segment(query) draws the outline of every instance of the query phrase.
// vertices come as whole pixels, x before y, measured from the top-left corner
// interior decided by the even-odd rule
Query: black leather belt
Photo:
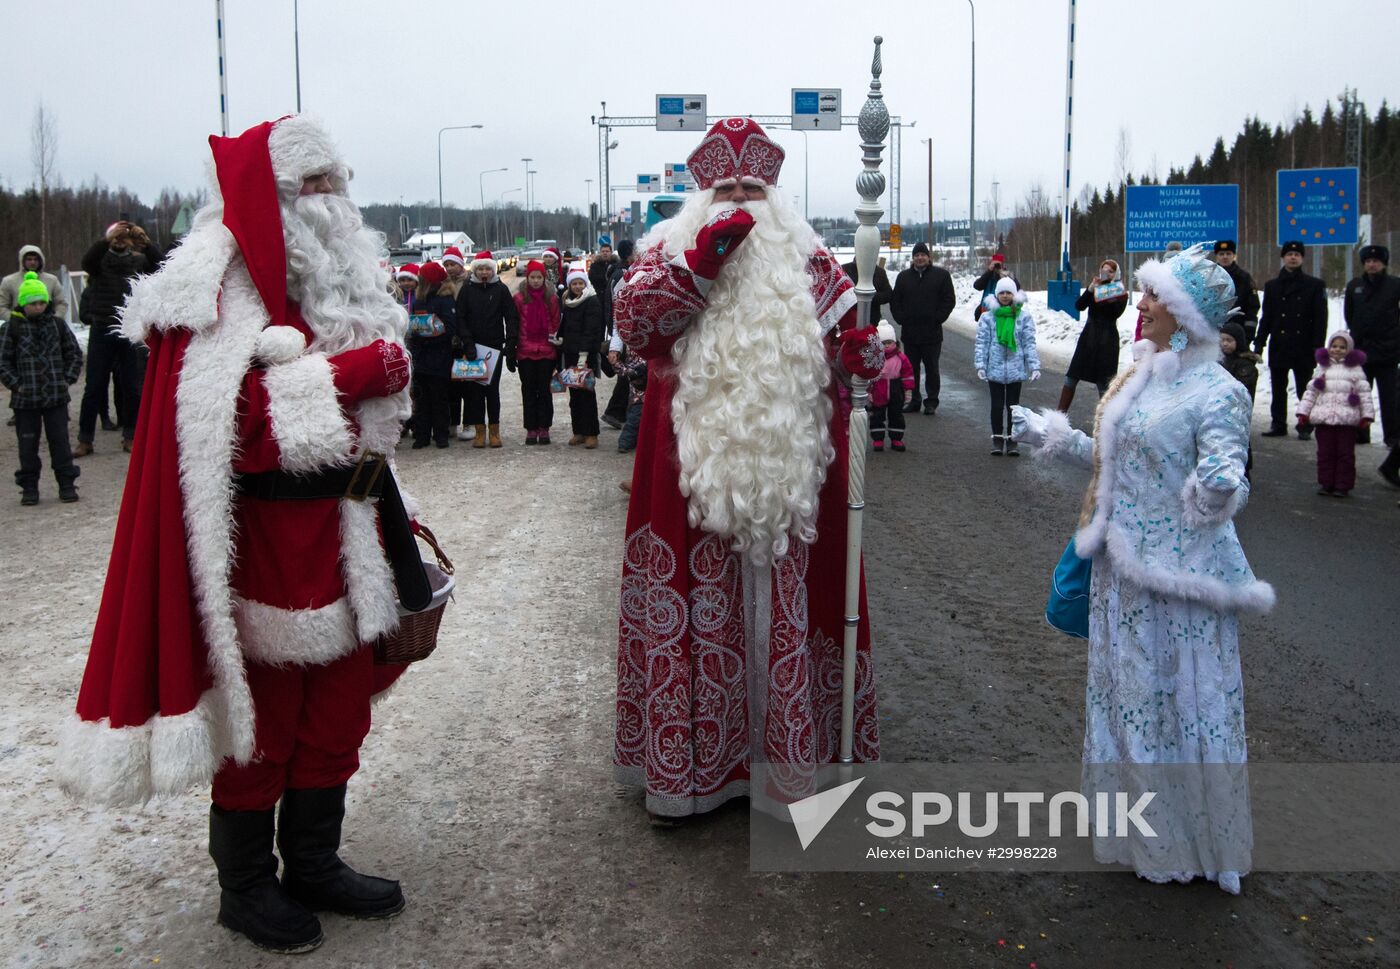
[[[388,464],[384,454],[367,450],[362,453],[357,464],[351,467],[326,469],[308,474],[296,474],[280,471],[240,473],[233,476],[234,486],[238,494],[261,500],[308,500],[330,498],[346,498],[357,501],[379,499],[383,493]]]

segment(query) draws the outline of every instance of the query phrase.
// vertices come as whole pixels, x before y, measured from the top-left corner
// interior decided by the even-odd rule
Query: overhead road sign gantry
[[[706,128],[707,110],[707,96],[703,94],[682,95],[658,94],[656,98],[656,108],[655,125],[657,130],[678,130],[703,132]]]
[[[792,102],[791,127],[797,130],[829,130],[838,131],[842,128],[841,89],[792,88],[791,92]]]

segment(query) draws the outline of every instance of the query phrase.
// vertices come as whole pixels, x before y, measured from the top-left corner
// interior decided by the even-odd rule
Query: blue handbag
[[[1071,636],[1087,639],[1089,627],[1089,596],[1092,559],[1078,557],[1075,546],[1075,541],[1072,536],[1052,574],[1052,586],[1045,610],[1045,618],[1052,627]]]

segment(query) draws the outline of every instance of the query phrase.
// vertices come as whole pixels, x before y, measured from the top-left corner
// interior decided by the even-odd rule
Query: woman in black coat
[[[440,264],[430,262],[420,268],[420,289],[412,295],[409,305],[410,323],[407,345],[412,357],[413,371],[411,390],[414,411],[412,424],[414,449],[425,447],[432,441],[440,448],[448,448],[452,406],[454,402],[451,381],[452,362],[454,357],[453,340],[459,336],[454,297],[440,290],[447,276]]]
[[[561,370],[576,366],[582,356],[587,367],[598,376],[600,347],[604,331],[602,305],[582,269],[569,272],[567,288],[561,300],[561,320],[558,333],[561,340]],[[572,436],[568,443],[572,445],[583,444],[586,449],[596,449],[600,432],[596,391],[591,388],[570,388],[569,393]]]
[[[1057,408],[1060,412],[1068,412],[1079,381],[1094,383],[1101,397],[1118,371],[1120,344],[1117,322],[1128,306],[1128,293],[1119,279],[1119,267],[1115,260],[1105,259],[1101,265],[1098,276],[1081,294],[1076,303],[1077,310],[1088,310],[1088,317],[1076,344]]]

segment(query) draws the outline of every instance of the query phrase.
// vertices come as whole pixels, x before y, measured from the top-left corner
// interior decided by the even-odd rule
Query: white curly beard
[[[760,565],[787,554],[791,537],[814,543],[819,494],[835,452],[831,440],[830,366],[806,268],[817,241],[809,227],[779,202],[753,201],[739,205],[755,217],[756,226],[729,258],[707,295],[707,305],[675,345],[676,387],[670,414],[677,437],[681,492],[687,497],[690,526],[733,540],[733,548]],[[686,224],[667,246],[674,251],[694,245],[695,230]],[[688,214],[697,227],[731,203],[717,203]]]
[[[368,345],[377,339],[403,343],[407,326],[407,314],[388,291],[387,279],[378,261],[384,242],[383,235],[365,225],[358,207],[347,197],[331,194],[300,196],[282,203],[282,219],[288,266],[288,295],[299,302],[303,319],[316,336],[309,349],[331,356],[345,350]],[[399,424],[412,413],[407,388],[396,395],[362,401],[356,408],[361,446],[373,450],[390,453],[399,438]]]

